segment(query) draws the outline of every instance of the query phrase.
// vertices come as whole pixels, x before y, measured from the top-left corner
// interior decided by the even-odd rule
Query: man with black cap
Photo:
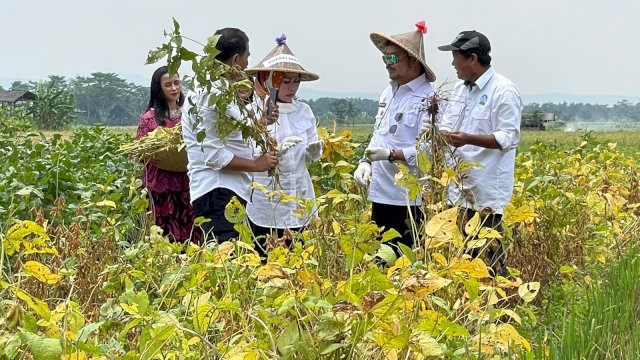
[[[515,150],[520,140],[520,123],[523,106],[518,89],[511,81],[496,72],[491,66],[490,43],[486,36],[474,30],[460,32],[451,44],[438,47],[441,51],[451,51],[453,56],[452,64],[456,70],[458,78],[462,80],[455,87],[444,112],[439,127],[440,133],[454,150],[449,160],[453,164],[463,161],[477,162],[481,164],[459,174],[459,184],[452,183],[449,188],[449,201],[453,204],[460,204],[469,220],[478,212],[482,226],[491,227],[502,233],[501,219],[505,207],[511,200],[514,184]],[[486,259],[496,275],[506,275],[505,256],[500,242],[497,239],[487,246]]]
[[[392,228],[398,231],[402,237],[391,240],[392,244],[401,243],[411,248],[414,243],[410,221],[419,222],[422,217],[420,209],[421,196],[410,195],[407,189],[395,184],[395,176],[399,170],[395,163],[405,164],[412,170],[416,170],[416,143],[427,115],[427,100],[434,93],[431,82],[435,81],[435,75],[426,63],[423,37],[427,30],[423,21],[416,24],[416,30],[398,35],[387,35],[373,32],[370,37],[375,46],[381,51],[384,64],[389,75],[390,83],[381,95],[372,137],[363,157],[354,173],[354,179],[357,186],[365,188],[369,185],[368,201],[372,201],[372,220],[378,225],[388,230]]]

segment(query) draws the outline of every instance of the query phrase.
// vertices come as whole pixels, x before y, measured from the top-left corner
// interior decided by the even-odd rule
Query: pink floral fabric
[[[193,223],[195,214],[190,203],[189,190],[189,180],[186,172],[172,172],[159,169],[150,163],[146,163],[142,173],[143,186],[149,190],[150,196],[150,209],[155,216],[156,224],[165,230],[165,235],[170,235],[174,241],[183,242],[190,238],[192,242],[200,243],[201,232],[199,229],[193,230]],[[154,110],[150,109],[141,116],[138,128],[136,132],[136,139],[140,139],[159,126],[155,118]],[[175,127],[180,122],[179,118],[165,118],[165,127]]]

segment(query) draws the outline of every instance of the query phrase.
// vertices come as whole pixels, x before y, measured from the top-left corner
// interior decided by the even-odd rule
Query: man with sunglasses
[[[463,161],[481,164],[459,174],[459,184],[450,183],[448,198],[451,204],[460,204],[465,216],[470,219],[478,212],[482,225],[502,232],[501,220],[504,208],[510,201],[514,186],[515,151],[520,139],[520,123],[523,106],[518,89],[511,81],[496,72],[491,66],[490,43],[486,36],[474,30],[460,32],[451,44],[438,47],[441,51],[451,51],[453,58],[452,64],[461,80],[455,87],[444,112],[439,127],[440,133],[451,146],[452,154],[449,158],[451,165]],[[497,239],[487,246],[485,259],[497,275],[506,275],[505,256],[501,243]],[[481,251],[474,251],[473,256],[479,256]]]
[[[357,186],[365,188],[369,185],[368,200],[372,202],[372,220],[379,226],[384,226],[386,231],[393,228],[402,235],[390,242],[396,245],[400,243],[412,248],[414,242],[411,221],[419,224],[423,216],[420,210],[421,196],[411,197],[407,189],[395,185],[395,176],[399,171],[395,163],[402,163],[416,171],[416,142],[427,117],[428,99],[433,93],[432,83],[437,78],[425,61],[423,35],[427,30],[423,21],[416,25],[416,31],[390,36],[373,32],[370,37],[375,46],[383,53],[382,58],[391,81],[380,97],[379,107],[372,137],[363,157],[354,174],[354,179]]]

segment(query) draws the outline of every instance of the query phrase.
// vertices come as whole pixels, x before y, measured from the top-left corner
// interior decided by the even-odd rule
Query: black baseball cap
[[[476,48],[488,54],[491,50],[491,46],[489,41],[487,37],[478,31],[473,30],[471,31],[463,31],[459,33],[450,45],[439,46],[438,49],[444,51],[463,50],[467,50]]]

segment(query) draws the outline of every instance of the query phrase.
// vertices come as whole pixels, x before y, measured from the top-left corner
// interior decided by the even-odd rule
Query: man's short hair
[[[221,35],[215,47],[221,52],[215,57],[218,60],[225,63],[235,55],[241,55],[245,53],[247,49],[249,40],[247,35],[242,30],[235,28],[224,28],[216,31],[214,35]]]

